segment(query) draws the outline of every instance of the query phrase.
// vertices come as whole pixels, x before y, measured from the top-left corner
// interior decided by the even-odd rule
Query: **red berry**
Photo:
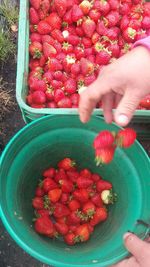
[[[125,128],[127,129],[121,130],[117,133],[116,140],[117,145],[124,148],[130,147],[135,142],[136,138],[136,133],[134,129],[130,128]]]

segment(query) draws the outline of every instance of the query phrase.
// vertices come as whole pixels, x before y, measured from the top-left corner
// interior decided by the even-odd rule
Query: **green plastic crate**
[[[25,101],[28,90],[27,82],[28,72],[29,55],[28,51],[29,45],[29,11],[28,13],[29,7],[29,1],[27,0],[20,0],[20,8],[19,29],[18,52],[17,76],[16,89],[16,93],[17,101],[20,107],[24,121],[28,123],[38,118],[49,114],[53,115],[64,114],[78,114],[78,109],[72,108],[74,109],[61,109],[57,108],[51,109],[47,108],[39,109],[32,108],[26,104],[26,101]],[[146,125],[146,129],[144,130],[146,134],[146,136],[150,136],[150,130],[147,130],[147,125],[150,121],[150,110],[144,111],[146,110],[137,110],[135,113],[133,120],[134,123],[140,123],[140,126],[145,128],[145,124]],[[95,115],[99,115],[103,116],[103,114],[102,109],[95,109],[93,113]]]

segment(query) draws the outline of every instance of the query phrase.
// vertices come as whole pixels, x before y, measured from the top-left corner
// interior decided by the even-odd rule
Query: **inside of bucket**
[[[7,201],[7,211],[10,221],[16,233],[30,249],[35,251],[45,261],[50,258],[57,261],[60,261],[65,264],[72,264],[76,263],[76,265],[89,264],[93,262],[100,262],[110,260],[119,251],[123,254],[122,240],[122,236],[134,223],[139,216],[141,209],[140,197],[141,192],[138,174],[130,159],[123,150],[117,149],[113,162],[106,166],[100,167],[96,167],[94,160],[94,152],[91,148],[94,135],[92,131],[70,128],[66,128],[47,132],[38,136],[34,136],[31,141],[25,144],[22,148],[15,156],[9,170],[7,183],[6,200],[12,196],[12,201]],[[34,218],[33,208],[31,203],[34,196],[35,188],[39,180],[44,169],[50,166],[57,166],[57,162],[61,159],[68,156],[75,160],[80,168],[88,168],[93,172],[99,173],[105,179],[113,183],[114,189],[118,196],[118,200],[114,205],[109,207],[109,216],[107,221],[97,226],[89,241],[88,242],[70,247],[61,240],[52,240],[39,235],[34,231],[32,218]]]

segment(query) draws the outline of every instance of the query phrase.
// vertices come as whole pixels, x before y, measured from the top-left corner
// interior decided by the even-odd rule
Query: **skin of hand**
[[[103,68],[103,69],[95,82],[94,82],[88,87],[80,94],[79,111],[80,119],[84,124],[89,120],[93,110],[98,102],[102,100],[102,106],[104,114],[105,120],[107,123],[111,123],[114,120],[118,125],[122,126],[126,126],[130,121],[141,99],[150,93],[150,51],[146,48],[142,46],[138,46],[129,52],[112,63]],[[112,111],[114,103],[118,104],[114,113],[114,115]]]
[[[122,261],[117,264],[110,266],[113,267],[149,267],[150,265],[150,243],[146,242],[148,241],[143,241],[140,239],[135,235],[130,233],[126,233],[124,236],[124,242],[127,249],[132,255],[131,257],[126,259]]]

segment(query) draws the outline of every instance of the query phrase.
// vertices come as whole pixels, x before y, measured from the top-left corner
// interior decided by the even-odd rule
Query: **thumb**
[[[122,126],[126,126],[130,121],[140,101],[140,97],[134,93],[134,95],[133,96],[131,90],[127,90],[119,103],[119,104],[116,109],[114,116],[115,121],[118,125]]]
[[[147,259],[147,255],[149,254],[149,244],[144,241],[143,241],[140,239],[135,235],[130,233],[126,233],[124,236],[124,242],[127,249],[136,259],[139,262],[143,261],[142,262],[143,264],[144,259]]]

